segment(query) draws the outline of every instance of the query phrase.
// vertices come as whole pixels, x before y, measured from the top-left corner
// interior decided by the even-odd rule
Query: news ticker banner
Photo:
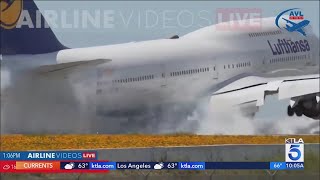
[[[0,172],[4,172],[39,173],[75,173],[80,172],[93,173],[106,172],[114,170],[159,170],[163,169],[170,170],[238,170],[304,170],[304,163],[302,162],[297,163],[287,162],[117,162],[101,161],[95,160],[97,161],[1,161]]]
[[[95,151],[50,151],[8,152],[1,152],[0,159],[0,172],[36,172],[40,172],[44,173],[49,172],[56,173],[60,172],[64,173],[71,172],[69,173],[85,172],[92,173],[103,172],[107,172],[111,170],[159,170],[163,169],[182,170],[225,170],[229,169],[238,170],[304,170],[304,143],[302,139],[288,138],[285,141],[285,158],[286,162],[120,162],[98,161],[98,153]]]

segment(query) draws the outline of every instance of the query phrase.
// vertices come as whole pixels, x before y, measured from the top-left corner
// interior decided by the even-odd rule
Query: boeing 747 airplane
[[[296,31],[290,32],[278,28],[274,22],[274,18],[262,18],[262,27],[258,29],[235,31],[223,31],[216,28],[219,24],[205,27],[180,37],[145,41],[103,46],[71,49],[66,47],[59,42],[50,28],[34,28],[24,25],[19,28],[5,22],[13,19],[2,17],[1,22],[1,69],[10,69],[10,73],[23,79],[32,79],[35,83],[39,79],[49,82],[58,80],[68,82],[70,76],[85,72],[95,74],[90,81],[94,81],[95,86],[89,88],[94,90],[96,98],[94,106],[98,113],[114,115],[124,112],[136,112],[147,107],[156,107],[175,103],[180,104],[193,104],[201,100],[207,102],[208,107],[214,103],[220,103],[230,108],[234,106],[245,107],[251,107],[247,113],[252,114],[262,106],[267,96],[275,95],[280,99],[290,99],[287,109],[288,116],[306,116],[318,120],[320,116],[319,103],[319,39],[314,33],[310,25],[304,27],[305,37]],[[33,22],[35,22],[38,9],[33,1],[16,1],[23,2],[23,8],[28,11]],[[26,86],[39,86],[35,84],[25,84],[18,80],[10,86],[16,85],[20,88]],[[44,24],[44,17],[40,16]]]

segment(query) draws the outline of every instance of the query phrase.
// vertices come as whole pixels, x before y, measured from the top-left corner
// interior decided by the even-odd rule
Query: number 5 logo
[[[299,145],[292,145],[290,146],[290,150],[288,154],[288,155],[291,160],[295,161],[299,160],[301,156],[301,152],[298,148],[301,146]],[[294,153],[298,154],[295,156],[293,156]]]

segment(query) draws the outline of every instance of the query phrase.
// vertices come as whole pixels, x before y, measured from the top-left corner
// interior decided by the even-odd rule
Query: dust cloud
[[[196,134],[221,134],[244,135],[257,135],[280,134],[318,134],[319,132],[320,122],[309,118],[304,116],[299,117],[295,116],[289,118],[286,113],[286,109],[289,103],[289,100],[282,101],[278,101],[276,96],[272,96],[266,98],[265,104],[259,108],[259,111],[255,113],[252,117],[245,116],[242,111],[238,108],[230,108],[226,111],[224,107],[219,107],[219,104],[215,104],[211,106],[205,118],[200,121],[200,126]]]
[[[1,134],[59,134],[88,133],[93,134],[109,133],[113,134],[126,133],[149,133],[153,134],[174,133],[217,134],[243,134],[247,135],[254,134],[302,134],[319,133],[319,122],[305,117],[296,117],[290,118],[285,115],[287,102],[278,103],[275,99],[267,102],[253,118],[244,116],[240,110],[235,108],[232,109],[220,107],[219,103],[212,106],[202,102],[195,105],[183,106],[178,104],[157,108],[144,108],[139,115],[114,117],[108,116],[97,116],[95,106],[95,81],[89,78],[80,77],[74,78],[61,82],[61,81],[44,78],[39,79],[32,76],[25,76],[15,75],[3,67],[1,70]],[[92,74],[83,75],[87,77],[93,75]]]
[[[207,117],[200,122],[200,126],[196,133],[199,134],[219,134],[242,135],[257,135],[280,134],[319,134],[319,122],[306,117],[296,117],[298,116],[290,117],[283,116],[273,117],[257,117],[259,116],[253,118],[244,116],[242,114],[239,110],[235,110],[231,113],[210,112],[208,117]]]
[[[15,72],[8,71],[9,68],[1,67],[1,134],[21,134],[42,134],[79,133],[88,133],[88,127],[90,123],[89,119],[84,115],[88,114],[87,110],[83,110],[79,104],[76,97],[72,91],[72,87],[69,82],[65,81],[65,82],[49,79],[46,77],[39,78],[30,74],[20,74]]]

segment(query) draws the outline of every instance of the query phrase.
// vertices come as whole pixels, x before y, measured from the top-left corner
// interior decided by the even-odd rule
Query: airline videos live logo
[[[295,138],[288,138],[286,139],[285,140],[285,161],[288,162],[304,162],[304,142],[302,138],[297,139]]]
[[[217,30],[228,31],[246,31],[256,29],[261,29],[262,24],[261,20],[262,14],[262,9],[258,8],[218,8],[216,11],[216,28]]]
[[[85,159],[96,159],[96,152],[83,152],[82,154],[82,158]]]

